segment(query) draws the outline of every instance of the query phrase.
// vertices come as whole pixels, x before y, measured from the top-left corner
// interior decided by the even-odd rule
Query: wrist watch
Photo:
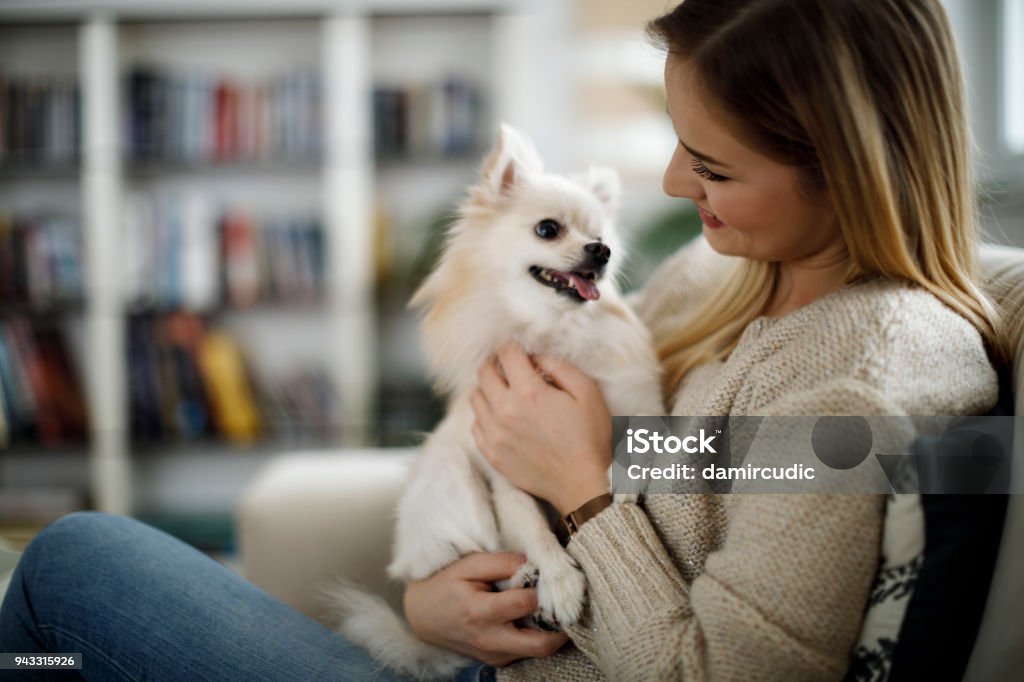
[[[614,498],[611,493],[604,493],[593,498],[562,518],[563,536],[563,545],[567,545],[579,530],[582,525],[605,509],[613,504]]]

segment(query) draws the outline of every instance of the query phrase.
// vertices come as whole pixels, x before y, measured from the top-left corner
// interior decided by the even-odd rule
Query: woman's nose
[[[700,199],[704,197],[704,190],[699,178],[690,167],[687,152],[678,144],[676,149],[665,171],[663,178],[663,190],[668,196],[680,198]]]

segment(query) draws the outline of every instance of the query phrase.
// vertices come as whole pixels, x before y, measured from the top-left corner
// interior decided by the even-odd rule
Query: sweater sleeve
[[[737,502],[724,543],[708,555],[703,572],[689,583],[672,560],[643,507],[630,503],[612,506],[584,525],[567,549],[588,576],[589,603],[584,620],[567,630],[578,648],[610,679],[708,680],[739,679],[821,680],[842,678],[859,630],[878,559],[884,510],[883,495],[745,495]],[[768,415],[832,414],[898,414],[875,389],[851,379],[787,397],[763,412]]]
[[[617,505],[589,523],[569,549],[586,573],[590,590],[591,629],[569,628],[575,644],[612,680],[708,680],[745,679],[818,680],[842,678],[860,624],[877,561],[883,508],[880,496],[750,495],[739,504],[727,542],[708,557],[703,573],[688,585],[675,569],[644,511],[636,504]]]

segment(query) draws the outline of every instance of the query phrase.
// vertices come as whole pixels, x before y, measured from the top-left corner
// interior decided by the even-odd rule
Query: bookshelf
[[[266,458],[286,448],[377,445],[402,428],[402,415],[421,410],[425,388],[413,321],[400,305],[410,283],[400,276],[421,257],[428,234],[474,176],[480,153],[500,119],[530,131],[556,169],[565,157],[565,59],[559,43],[569,21],[569,3],[529,0],[300,0],[286,4],[267,0],[54,2],[15,1],[0,6],[0,68],[6,74],[70,79],[80,90],[78,153],[67,164],[0,164],[0,211],[59,211],[75,220],[80,240],[83,291],[76,306],[44,313],[64,334],[88,407],[88,436],[76,447],[56,449],[22,442],[0,450],[0,490],[52,485],[84,488],[83,503],[95,509],[127,514],[230,513],[234,497]],[[324,377],[332,393],[328,433],[315,438],[261,439],[245,445],[209,435],[148,442],[138,435],[136,340],[132,330],[175,312],[191,317],[178,326],[223,330],[242,347],[249,373],[268,380],[303,371]],[[240,115],[242,131],[221,146],[190,124],[188,96],[149,101],[155,81],[168,93],[199,92],[243,112],[266,91],[307,92],[264,105],[262,116],[282,116],[284,143],[260,147],[252,130],[262,114]],[[282,275],[248,298],[224,293],[246,289],[246,260],[238,258],[232,279],[222,236],[246,220],[260,236],[260,263],[284,253],[288,262],[322,258],[304,287]],[[477,116],[477,124],[445,129],[429,113],[443,99],[452,118]],[[168,265],[167,235],[174,232],[189,254]],[[44,315],[14,303],[0,314]],[[155,124],[149,131],[136,120],[147,107]],[[216,251],[216,274],[202,248]],[[391,410],[398,418],[382,426],[380,415]]]
[[[28,355],[41,352],[34,333],[37,329],[64,338],[69,364],[81,368],[87,360],[82,349],[86,323],[84,273],[80,267],[82,199],[80,145],[81,130],[76,128],[76,98],[81,85],[78,72],[79,28],[72,20],[15,27],[0,23],[0,62],[3,66],[2,89],[5,109],[19,115],[5,118],[0,175],[0,357],[6,411],[2,440],[13,442],[21,435],[20,416],[36,409],[35,401],[16,400],[10,391],[11,371],[20,369],[20,382],[39,384],[39,362],[30,364]],[[64,417],[51,410],[41,420],[29,443],[0,451],[0,480],[6,492],[0,496],[0,517],[31,513],[41,505],[50,508],[73,508],[85,504],[84,485],[89,479],[88,464],[89,441],[82,432],[70,433]],[[75,390],[67,390],[79,403],[84,400],[81,383]],[[73,425],[73,431],[85,430],[84,415],[80,415],[82,423]],[[72,267],[56,269],[47,265],[62,262]],[[13,259],[16,250],[31,256]],[[36,37],[26,41],[26,30]]]

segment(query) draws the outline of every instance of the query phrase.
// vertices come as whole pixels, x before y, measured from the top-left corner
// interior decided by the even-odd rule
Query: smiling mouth
[[[581,303],[591,300],[598,300],[601,296],[596,283],[598,278],[597,271],[589,270],[565,272],[533,265],[528,270],[536,281],[577,302]]]

